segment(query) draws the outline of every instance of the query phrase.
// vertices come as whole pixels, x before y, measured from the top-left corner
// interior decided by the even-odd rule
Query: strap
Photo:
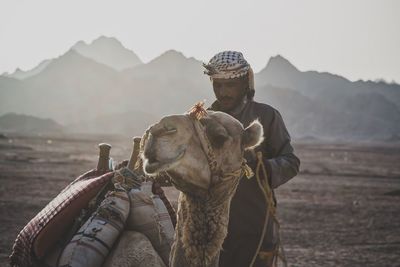
[[[282,260],[284,266],[287,267],[287,263],[283,247],[281,243],[280,234],[279,232],[280,226],[279,222],[276,216],[276,208],[274,202],[273,192],[269,185],[268,180],[268,174],[265,167],[262,156],[262,152],[258,151],[256,155],[257,155],[256,177],[258,185],[262,192],[265,198],[267,206],[268,207],[266,213],[263,229],[259,243],[256,251],[251,262],[250,267],[254,265],[256,259],[260,256],[267,256],[267,254],[262,254],[265,253],[261,251],[261,246],[264,241],[270,214],[278,227],[278,244],[276,250],[272,251],[273,260],[272,261],[272,266],[277,266],[277,260],[278,258]],[[260,172],[262,172],[264,179],[260,179]]]
[[[275,215],[276,211],[275,203],[274,201],[273,192],[268,182],[268,174],[264,163],[263,160],[262,152],[260,151],[256,153],[257,159],[256,175],[257,179],[261,184],[264,191],[266,193],[267,199],[268,210],[270,210],[276,222],[278,222]],[[260,171],[262,171],[263,176],[261,176],[266,178],[261,180],[260,175]]]
[[[115,184],[116,188],[117,183],[120,186],[124,189],[129,191],[130,189],[134,188],[138,188],[141,186],[143,179],[144,178],[135,171],[133,171],[126,167],[125,167],[115,171],[114,176],[111,181]]]
[[[207,137],[204,127],[198,119],[192,119],[192,121],[198,137],[200,141],[203,151],[205,154],[207,158],[212,176],[217,175],[217,161],[216,161],[214,152],[210,142]]]

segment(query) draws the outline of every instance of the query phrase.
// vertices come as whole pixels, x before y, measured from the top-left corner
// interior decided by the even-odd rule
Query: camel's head
[[[155,175],[160,172],[165,171],[171,176],[172,180],[178,189],[187,193],[196,194],[201,194],[207,191],[214,182],[209,164],[208,152],[205,148],[205,142],[210,145],[215,161],[217,165],[216,169],[221,173],[233,172],[242,166],[244,150],[253,148],[262,142],[263,138],[263,129],[261,125],[258,121],[254,121],[250,126],[245,129],[239,121],[226,113],[209,111],[207,116],[199,120],[194,119],[188,115],[173,115],[162,118],[161,121],[151,126],[148,130],[144,142],[144,152],[142,156],[144,163],[144,171],[150,175]]]

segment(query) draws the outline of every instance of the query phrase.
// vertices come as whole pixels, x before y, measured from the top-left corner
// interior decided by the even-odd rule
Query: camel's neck
[[[171,267],[176,266],[182,266],[183,263],[189,266],[218,266],[219,253],[227,233],[227,229],[229,218],[229,209],[231,200],[238,184],[239,178],[234,177],[225,181],[211,190],[206,198],[197,198],[187,194],[181,193],[179,200],[178,215],[178,221],[176,229],[175,243],[171,252],[172,258]]]

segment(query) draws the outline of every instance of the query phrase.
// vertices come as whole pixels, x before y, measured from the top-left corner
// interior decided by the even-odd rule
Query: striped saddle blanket
[[[87,207],[89,203],[97,194],[113,177],[113,172],[109,172],[104,174],[100,174],[95,170],[91,170],[80,176],[70,184],[29,222],[21,231],[18,235],[13,246],[12,253],[10,257],[11,266],[20,267],[30,266],[45,256],[46,252],[55,245],[58,240],[67,232],[72,225],[75,219],[80,213],[82,209]]]

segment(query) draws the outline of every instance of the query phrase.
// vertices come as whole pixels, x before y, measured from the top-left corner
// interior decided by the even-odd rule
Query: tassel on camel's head
[[[201,102],[197,102],[187,113],[193,118],[199,120],[207,116],[207,110],[205,110],[204,105],[205,105],[205,101],[199,101]]]

